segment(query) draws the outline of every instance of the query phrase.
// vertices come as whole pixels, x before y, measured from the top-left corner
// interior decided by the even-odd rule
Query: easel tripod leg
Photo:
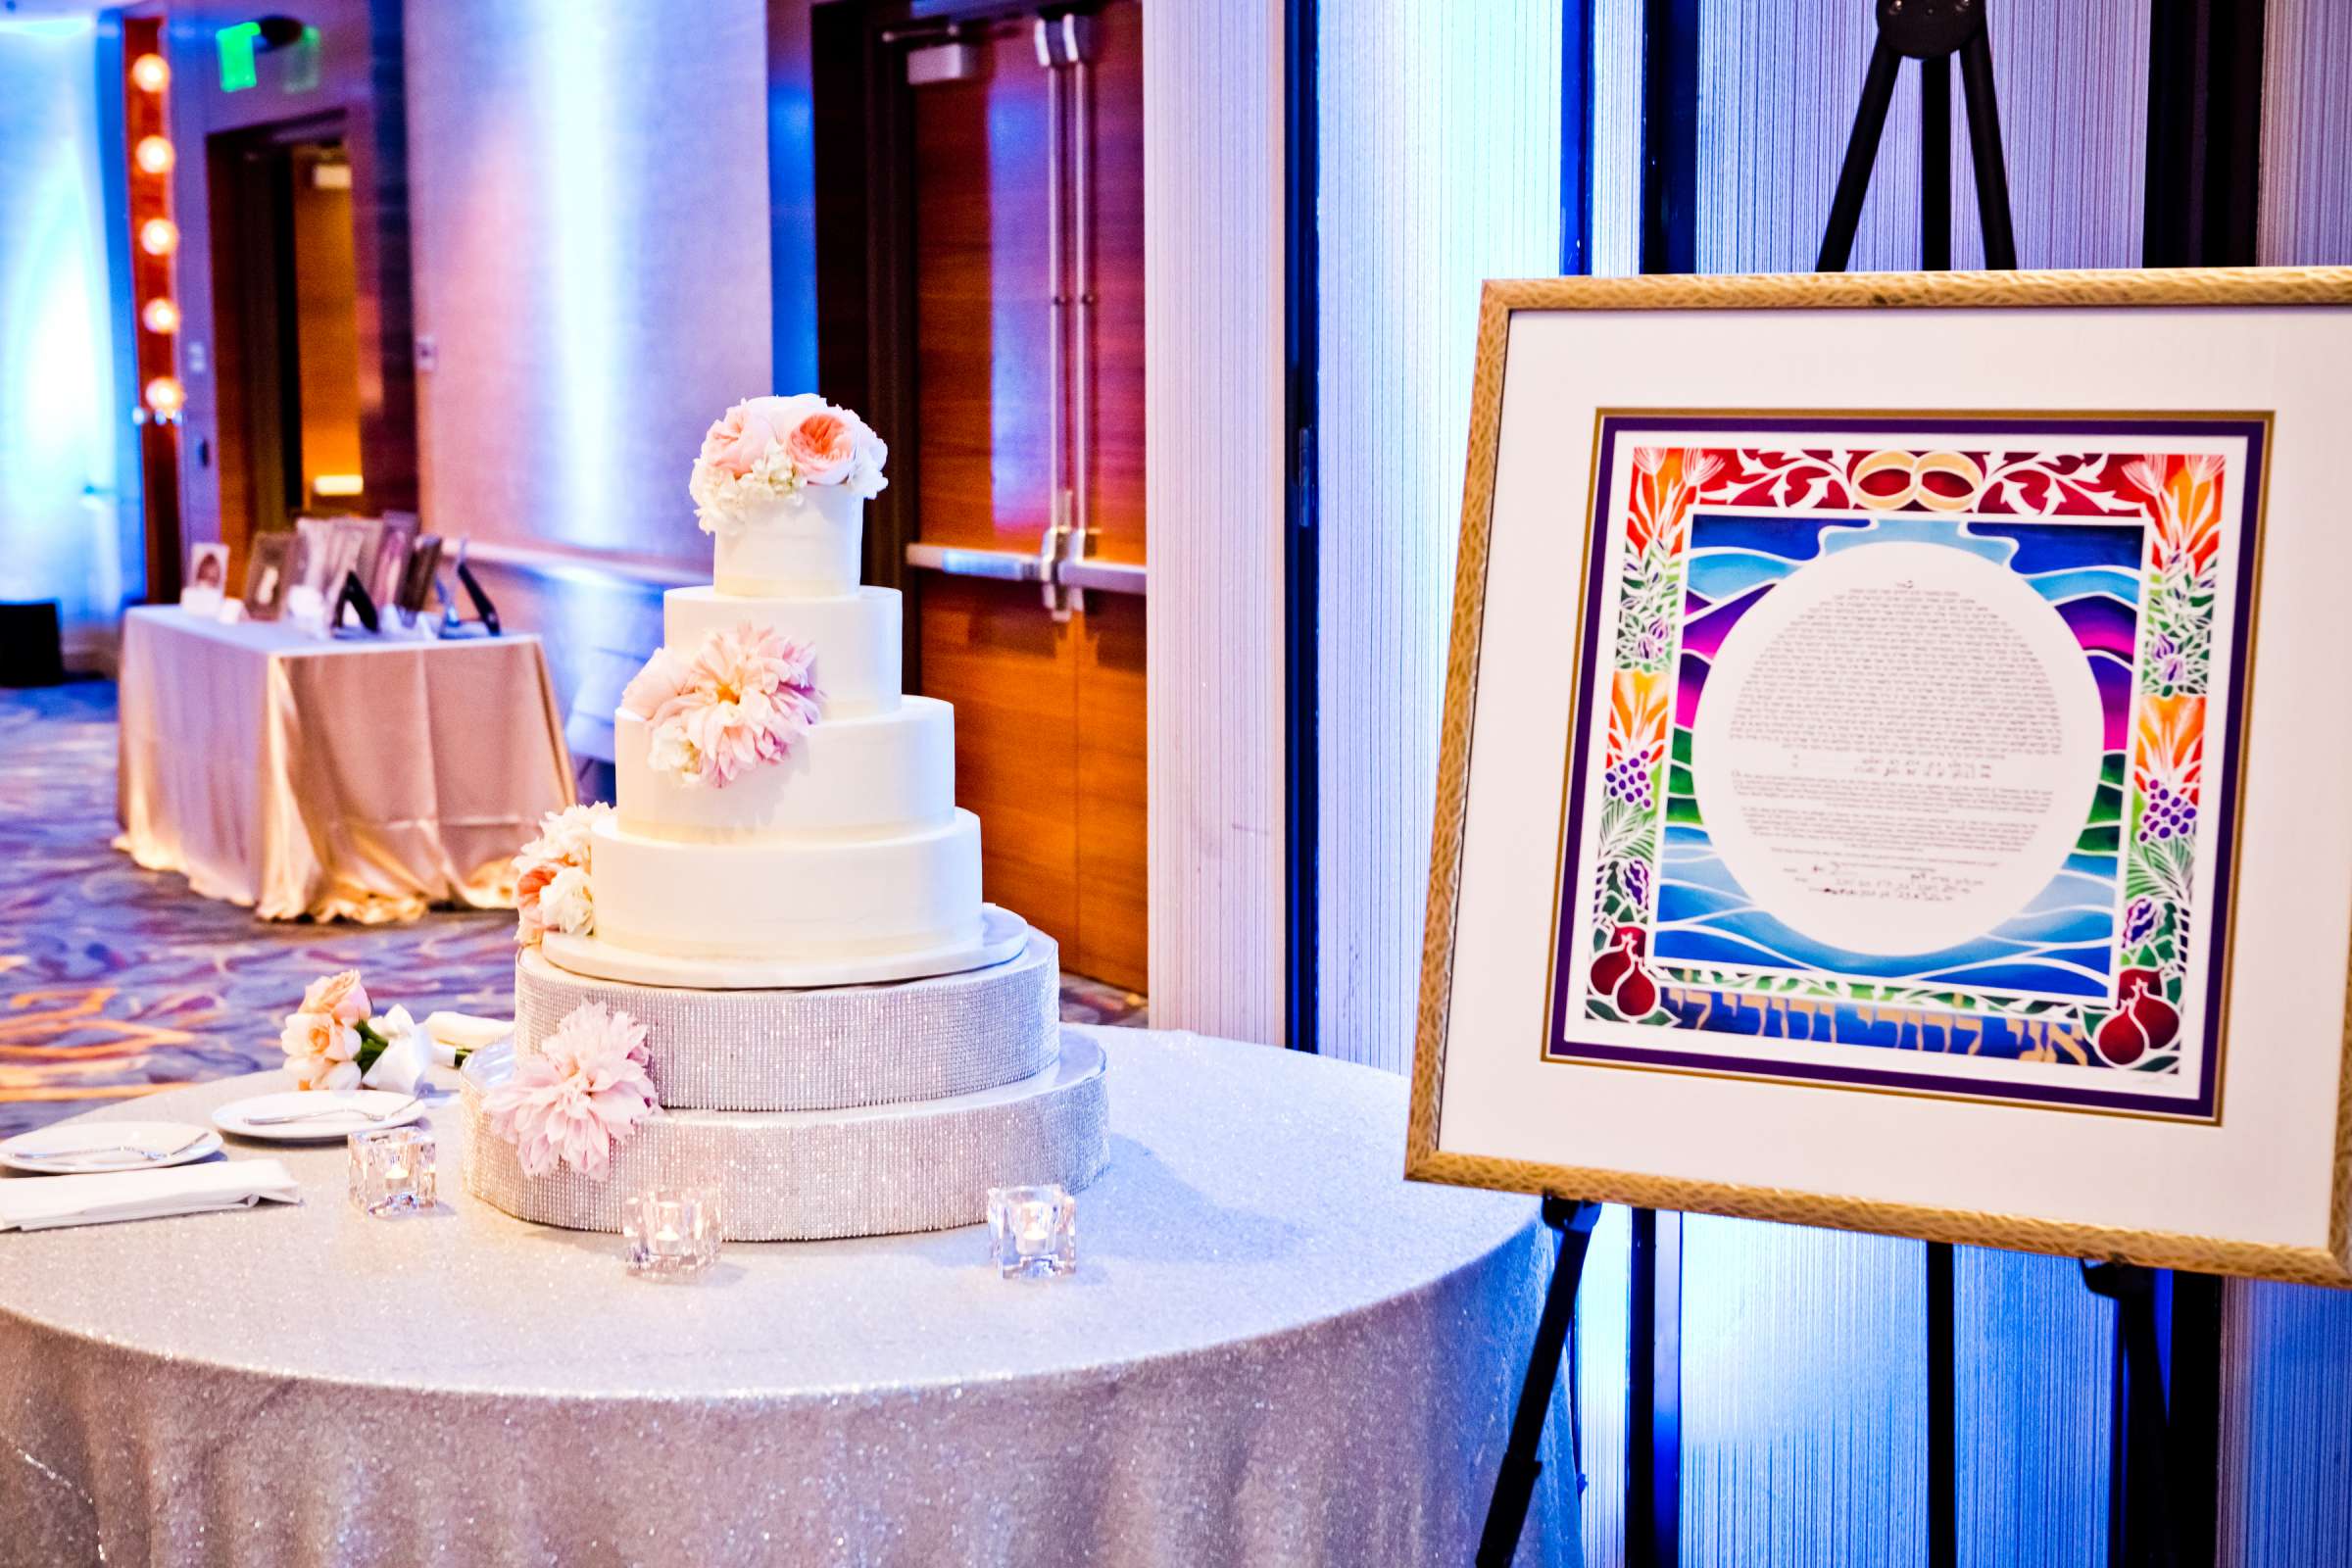
[[[1882,39],[1874,48],[1825,232],[1816,270],[1830,272],[1845,270],[1895,86],[1901,57]]]
[[[1969,37],[1960,52],[1961,73],[1969,125],[1973,166],[1987,270],[2015,270],[2018,264],[1998,117],[1991,51],[1987,33],[1981,27]]]
[[[1515,1554],[1542,1462],[1537,1456],[1573,1316],[1581,1274],[1592,1230],[1601,1209],[1594,1203],[1547,1198],[1542,1202],[1544,1222],[1559,1232],[1559,1248],[1477,1555],[1478,1568],[1507,1568]]]

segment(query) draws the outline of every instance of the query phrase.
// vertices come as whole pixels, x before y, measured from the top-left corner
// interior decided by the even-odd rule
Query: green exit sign
[[[254,88],[258,83],[257,58],[260,53],[276,51],[283,43],[286,56],[283,89],[289,92],[307,91],[318,86],[320,34],[317,27],[305,25],[289,43],[284,32],[278,33],[274,42],[260,21],[250,21],[220,28],[215,33],[221,90],[228,93]],[[290,19],[272,18],[272,23],[287,24]]]

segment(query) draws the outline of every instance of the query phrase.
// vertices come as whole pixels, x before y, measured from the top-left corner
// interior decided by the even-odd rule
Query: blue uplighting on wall
[[[118,443],[129,434],[116,412],[103,191],[98,162],[97,35],[91,19],[0,22],[0,600],[59,600],[70,645],[104,633],[121,608],[123,578],[114,488]]]

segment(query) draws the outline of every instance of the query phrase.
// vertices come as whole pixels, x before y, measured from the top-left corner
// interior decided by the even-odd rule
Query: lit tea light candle
[[[718,1190],[709,1187],[656,1188],[636,1194],[624,1202],[622,1230],[628,1273],[640,1278],[676,1279],[701,1273],[715,1261],[719,1249],[721,1229]]]
[[[431,1134],[416,1125],[358,1132],[347,1141],[348,1194],[352,1205],[372,1216],[387,1217],[425,1211],[437,1206],[436,1146]]]
[[[1004,1277],[1056,1278],[1075,1272],[1075,1198],[1058,1184],[990,1190],[988,1211],[993,1258]]]

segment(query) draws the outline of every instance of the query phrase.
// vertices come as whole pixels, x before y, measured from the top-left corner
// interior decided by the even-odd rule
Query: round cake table
[[[1111,1165],[1079,1199],[1079,1271],[1060,1281],[1002,1280],[987,1259],[985,1229],[846,1242],[730,1246],[701,1280],[654,1284],[625,1276],[617,1238],[525,1225],[464,1196],[443,1100],[439,1212],[386,1221],[348,1207],[340,1144],[286,1150],[231,1143],[230,1157],[280,1156],[303,1185],[303,1204],[0,1237],[0,1562],[17,1563],[1390,1563],[1470,1560],[1546,1277],[1549,1250],[1532,1200],[1403,1182],[1404,1083],[1373,1069],[1183,1034],[1089,1029],[1109,1054]],[[1520,1561],[1574,1560],[1573,1464],[1547,1464]],[[280,1073],[175,1090],[93,1115],[199,1121],[229,1099],[287,1086]]]

